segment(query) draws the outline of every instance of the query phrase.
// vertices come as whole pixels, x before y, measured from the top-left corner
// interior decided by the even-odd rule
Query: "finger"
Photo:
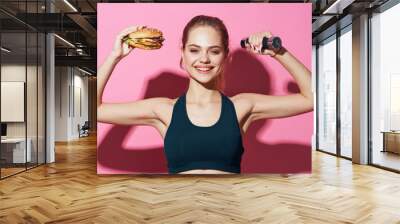
[[[129,45],[125,44],[124,44],[123,48],[123,52],[126,54],[130,52],[130,51],[134,48]]]
[[[263,51],[263,54],[266,55],[274,55],[274,52],[270,50],[267,50],[267,49]]]
[[[129,27],[125,29],[120,32],[120,37],[124,37],[124,36],[128,35],[128,34],[133,32],[144,28],[145,27],[147,26],[132,26],[130,27]]]
[[[252,34],[249,38],[249,42],[252,47],[255,46],[256,42],[255,40],[255,36],[253,35]]]
[[[262,34],[268,38],[272,37],[272,33],[270,32],[265,32]]]
[[[131,26],[126,28],[121,32],[127,33],[125,32],[130,32],[135,31],[144,26]]]
[[[250,37],[249,37],[245,39],[245,45],[244,45],[246,49],[250,49],[251,47],[250,41]]]
[[[252,47],[249,41],[247,43],[246,41],[245,48],[246,50],[251,51],[252,51]]]
[[[125,42],[123,42],[122,47],[123,50],[126,50],[129,46],[130,45]]]
[[[123,30],[124,31],[120,32],[119,37],[121,38],[127,36],[128,34],[133,32],[136,31],[136,27],[135,29],[131,29]]]
[[[261,49],[261,44],[262,40],[261,42],[261,37],[259,34],[256,38],[256,44],[257,42],[256,47],[260,49]]]
[[[252,45],[248,47],[247,46],[246,50],[252,53],[253,53],[257,54],[258,52],[258,51],[255,46]]]
[[[252,51],[253,49],[253,53],[257,53],[258,52],[258,48],[255,46],[254,45]]]
[[[135,31],[143,29],[148,26],[138,26],[136,30],[133,31]]]

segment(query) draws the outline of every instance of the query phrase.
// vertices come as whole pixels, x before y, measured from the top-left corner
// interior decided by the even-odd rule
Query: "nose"
[[[209,53],[203,53],[200,58],[200,62],[203,63],[209,63],[210,61],[208,54]]]

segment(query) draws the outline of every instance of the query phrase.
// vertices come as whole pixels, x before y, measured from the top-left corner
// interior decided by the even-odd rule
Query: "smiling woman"
[[[189,79],[189,84],[186,92],[179,97],[174,99],[164,97],[150,98],[129,103],[102,103],[102,97],[103,91],[109,77],[117,63],[135,48],[128,45],[123,41],[130,33],[142,30],[145,26],[136,26],[130,27],[120,32],[115,41],[113,50],[99,69],[98,76],[98,121],[108,123],[130,125],[146,125],[154,127],[164,139],[164,147],[167,160],[169,173],[196,174],[219,174],[240,173],[242,156],[244,150],[242,138],[251,123],[256,120],[270,118],[285,117],[311,111],[313,106],[310,71],[290,53],[284,48],[278,51],[262,49],[262,37],[271,37],[272,33],[265,31],[250,35],[246,48],[249,53],[272,57],[289,71],[299,86],[300,93],[283,96],[274,96],[252,93],[242,93],[229,97],[225,95],[222,90],[225,69],[229,56],[229,37],[227,29],[222,20],[218,18],[204,15],[194,16],[183,29],[180,67],[185,70]]]

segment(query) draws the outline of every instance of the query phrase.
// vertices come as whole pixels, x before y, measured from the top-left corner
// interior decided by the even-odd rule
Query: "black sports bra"
[[[172,119],[165,136],[164,141],[164,148],[168,164],[169,173],[177,173],[195,169],[211,169],[235,173],[240,173],[241,158],[243,153],[242,137],[234,106],[231,100],[221,93],[222,103],[221,113],[219,119],[214,125],[207,127],[202,127],[194,125],[188,118],[186,107],[186,94],[179,97],[174,106],[173,110]]]

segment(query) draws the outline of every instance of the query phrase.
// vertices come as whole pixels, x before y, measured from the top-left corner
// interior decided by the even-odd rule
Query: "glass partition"
[[[318,149],[327,152],[336,154],[336,35],[334,35],[319,45],[318,50],[318,106]]]
[[[27,58],[26,45],[26,34],[23,30],[22,32],[2,32],[1,37],[1,44],[2,48],[1,55],[1,119],[3,126],[6,125],[6,133],[3,134],[1,142],[1,162],[2,160],[1,172],[2,178],[22,171],[26,169],[26,162],[30,162],[31,152],[26,150],[26,127],[26,81],[27,69],[26,62]]]
[[[36,166],[45,162],[45,60],[46,56],[45,47],[45,35],[35,28],[19,20],[26,16],[26,12],[31,13],[40,13],[44,12],[43,6],[45,1],[1,1],[0,5],[3,9],[12,10],[14,13],[8,13],[4,11],[0,11],[0,40],[1,50],[0,65],[1,97],[0,101],[2,137],[0,147],[0,178],[6,177]]]
[[[340,144],[341,142],[340,151],[341,155],[348,158],[352,158],[352,32],[351,25],[342,30],[339,40],[340,40],[340,106]]]

